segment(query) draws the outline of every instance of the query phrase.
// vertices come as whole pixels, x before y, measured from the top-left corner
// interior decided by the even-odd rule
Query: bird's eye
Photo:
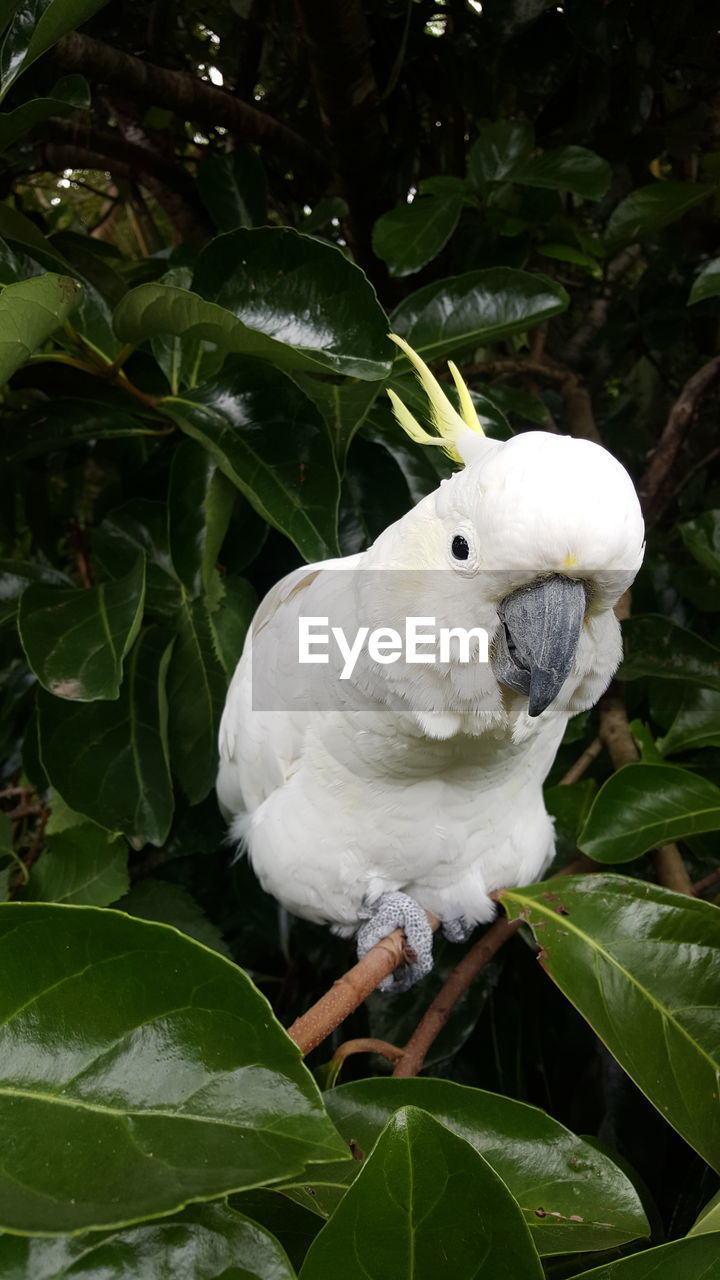
[[[453,557],[458,560],[464,561],[469,558],[470,551],[468,542],[464,536],[460,535],[456,535],[452,541],[451,548]]]

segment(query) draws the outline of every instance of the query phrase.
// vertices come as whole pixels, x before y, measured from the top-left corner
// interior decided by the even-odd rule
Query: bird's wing
[[[350,569],[358,563],[359,555],[315,563],[296,569],[276,584],[264,598],[255,615],[228,692],[219,732],[219,769],[217,787],[221,808],[230,814],[253,809],[286,780],[301,755],[309,712],[284,705],[280,708],[275,693],[276,686],[286,691],[298,683],[281,677],[284,662],[295,662],[298,613],[306,609],[303,598],[325,569]]]

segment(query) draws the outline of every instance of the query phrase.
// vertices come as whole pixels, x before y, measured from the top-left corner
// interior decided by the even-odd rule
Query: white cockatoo
[[[458,942],[496,913],[492,891],[538,880],[554,855],[554,835],[541,790],[570,717],[592,706],[608,686],[621,658],[620,628],[612,608],[640,568],[644,547],[643,519],[633,485],[622,465],[598,444],[535,430],[502,442],[485,438],[471,398],[454,365],[449,365],[459,391],[459,414],[429,369],[404,340],[396,338],[428,394],[436,435],[422,428],[395,394],[389,392],[399,424],[416,442],[443,447],[462,467],[359,554],[300,567],[279,582],[260,604],[229,689],[219,735],[218,797],[233,838],[247,850],[260,883],[293,914],[328,925],[343,937],[358,932],[359,954],[399,926],[415,959],[385,981],[384,990],[404,990],[432,966],[432,933],[426,911],[438,916],[447,937]]]

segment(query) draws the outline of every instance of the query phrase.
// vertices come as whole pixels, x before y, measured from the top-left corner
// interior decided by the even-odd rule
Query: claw
[[[456,919],[444,922],[442,926],[442,931],[445,938],[452,943],[463,943],[468,941],[476,925],[468,925],[463,918],[456,918]]]
[[[360,959],[376,944],[399,927],[405,932],[408,953],[415,958],[401,966],[379,984],[380,991],[396,994],[406,991],[430,972],[432,968],[432,930],[425,913],[412,898],[402,892],[387,892],[380,897],[373,907],[362,907],[360,916],[368,921],[359,929],[357,937],[357,951]]]

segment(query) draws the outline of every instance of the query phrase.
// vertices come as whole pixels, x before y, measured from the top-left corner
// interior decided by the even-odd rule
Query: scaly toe
[[[414,953],[414,960],[401,966],[381,982],[378,989],[384,992],[399,993],[407,990],[432,970],[432,930],[425,913],[412,898],[400,892],[389,892],[382,895],[372,907],[363,907],[360,912],[361,918],[367,918],[367,923],[360,928],[357,937],[357,949],[360,959],[378,942],[398,928],[403,928],[408,951]]]
[[[442,931],[444,936],[450,943],[463,943],[469,940],[476,926],[474,924],[468,925],[462,917],[442,923]]]

